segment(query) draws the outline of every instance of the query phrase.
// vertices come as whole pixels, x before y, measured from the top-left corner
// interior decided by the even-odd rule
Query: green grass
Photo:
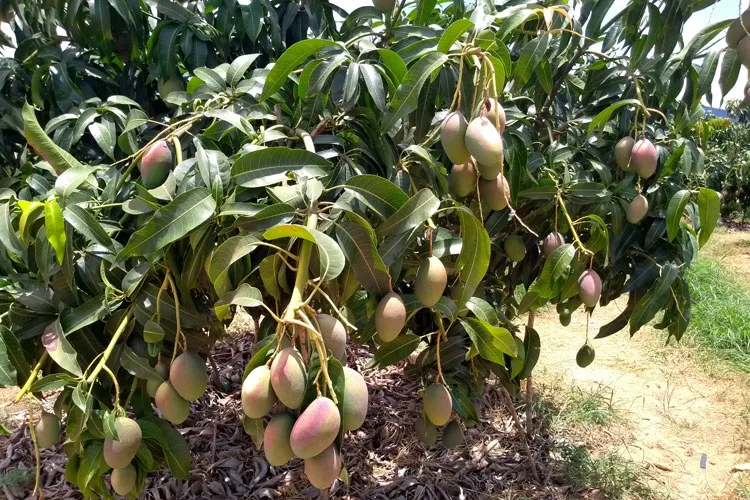
[[[34,470],[30,469],[15,469],[9,471],[3,475],[0,475],[0,486],[6,486],[11,487],[31,484],[34,480]]]
[[[641,466],[615,453],[610,452],[599,458],[593,458],[584,447],[572,445],[566,445],[559,448],[558,452],[562,460],[562,471],[566,478],[577,486],[599,490],[602,498],[615,499],[627,498],[650,499],[657,498],[657,494],[645,484],[644,479],[649,473]]]
[[[592,389],[583,389],[574,386],[568,391],[563,390],[557,392],[564,395],[557,401],[555,406],[548,406],[537,411],[546,416],[548,428],[554,433],[562,433],[579,425],[589,431],[595,425],[603,426],[613,422],[617,417],[617,410],[613,404],[613,395],[612,390],[604,386],[599,386]]]
[[[689,344],[707,351],[712,357],[728,362],[733,368],[750,373],[750,297],[750,293],[734,280],[728,271],[719,264],[707,259],[700,259],[694,262],[686,274],[694,302],[689,327],[684,339]]]

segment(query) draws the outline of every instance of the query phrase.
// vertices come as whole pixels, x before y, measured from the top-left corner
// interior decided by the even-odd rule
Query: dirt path
[[[731,494],[732,467],[748,461],[748,422],[745,418],[750,407],[750,381],[741,375],[708,376],[703,368],[690,358],[690,350],[662,347],[665,337],[662,332],[651,331],[641,332],[631,340],[626,331],[605,339],[591,341],[597,353],[594,363],[584,370],[575,364],[575,354],[585,339],[585,315],[580,311],[574,315],[568,328],[561,327],[552,307],[537,316],[536,326],[542,338],[542,350],[537,378],[540,384],[560,376],[582,388],[591,388],[602,384],[612,389],[615,405],[625,417],[624,423],[607,430],[613,439],[606,443],[587,443],[600,452],[617,450],[625,457],[648,466],[653,476],[652,487],[672,498],[729,498]],[[591,338],[595,335],[599,327],[617,315],[624,305],[623,301],[595,311],[590,324]],[[706,458],[705,469],[700,465],[704,454]]]

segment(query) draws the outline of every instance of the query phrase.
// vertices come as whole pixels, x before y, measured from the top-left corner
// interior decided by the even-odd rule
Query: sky
[[[745,9],[750,4],[750,0],[720,0],[717,4],[694,15],[687,22],[684,33],[686,41],[691,39],[699,30],[708,25],[725,19],[738,18],[740,11],[740,2]],[[747,78],[747,72],[743,68],[738,82],[726,98],[731,99],[742,99],[744,87]],[[351,12],[358,7],[372,5],[372,0],[333,0],[334,3]],[[719,73],[717,70],[713,93],[713,103],[703,102],[716,107],[720,106],[721,93],[718,84]],[[623,9],[627,4],[629,0],[615,0],[612,10],[613,15]],[[10,34],[7,24],[1,24],[0,29]],[[715,48],[722,48],[725,44],[723,37]],[[0,49],[0,55],[6,55],[9,51]]]

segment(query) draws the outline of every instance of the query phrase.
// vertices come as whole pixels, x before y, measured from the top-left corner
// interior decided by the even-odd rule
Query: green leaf
[[[381,345],[376,352],[374,357],[370,364],[372,368],[377,367],[381,368],[395,364],[405,359],[415,351],[421,340],[418,336],[410,332],[399,335],[399,336],[391,342]]]
[[[497,312],[491,304],[485,300],[478,297],[471,297],[466,303],[466,308],[470,311],[479,319],[484,322],[497,327],[499,323]]]
[[[46,201],[44,210],[45,218],[45,224],[47,239],[55,251],[59,263],[62,263],[65,255],[66,241],[67,240],[63,215],[60,207],[56,200],[52,199]]]
[[[123,368],[136,377],[146,380],[163,381],[163,379],[159,373],[153,368],[151,366],[148,359],[137,355],[129,346],[124,345],[121,352],[120,361]]]
[[[391,181],[383,177],[369,174],[363,174],[352,177],[346,181],[345,186],[348,190],[352,191],[365,205],[381,217],[385,219],[391,216],[409,200],[408,195]]]
[[[325,47],[335,45],[335,43],[327,40],[313,38],[297,42],[286,50],[280,57],[266,77],[262,93],[259,100],[262,102],[281,89],[289,75],[310,57]]]
[[[737,51],[733,49],[727,49],[724,53],[722,60],[720,72],[719,82],[722,93],[722,97],[725,97],[733,89],[737,82],[742,65],[737,55]]]
[[[660,276],[656,283],[649,291],[639,298],[634,307],[630,319],[630,332],[632,336],[638,329],[647,324],[656,314],[659,310],[663,308],[672,297],[669,290],[679,273],[679,268],[669,261],[662,267]]]
[[[264,423],[263,418],[250,418],[243,414],[242,417],[242,424],[245,431],[250,437],[256,449],[261,450],[264,442]]]
[[[713,83],[716,71],[722,51],[718,50],[715,50],[706,55],[700,68],[698,75],[698,82],[696,86],[696,93],[698,98],[700,98],[711,91],[711,87]]]
[[[210,68],[202,67],[194,69],[194,74],[204,82],[211,91],[216,92],[222,92],[226,88],[226,83],[218,73]]]
[[[395,85],[399,85],[403,80],[407,73],[407,67],[402,58],[397,53],[387,49],[378,49],[378,53],[384,65],[390,72],[393,77]]]
[[[55,181],[55,190],[60,197],[66,198],[75,192],[80,185],[94,172],[98,169],[98,167],[84,166],[67,169]]]
[[[0,242],[4,248],[8,250],[12,254],[19,258],[23,256],[25,252],[25,248],[22,242],[11,223],[10,210],[10,202],[0,202]]]
[[[77,354],[70,342],[66,339],[61,325],[59,319],[53,322],[46,327],[41,339],[43,345],[53,360],[62,368],[76,376],[81,377],[83,373],[77,361]]]
[[[438,52],[447,54],[452,46],[460,37],[474,26],[474,23],[467,19],[459,19],[451,24],[444,32],[441,36],[437,48]]]
[[[429,52],[420,58],[418,62],[411,67],[398,87],[391,101],[388,113],[384,117],[381,126],[381,130],[389,131],[395,126],[396,122],[413,111],[418,108],[418,97],[425,82],[431,75],[436,70],[442,66],[448,59],[448,55],[437,52]]]
[[[227,276],[231,265],[250,253],[255,249],[259,241],[257,238],[251,235],[239,235],[230,238],[223,242],[215,251],[208,266],[208,276],[216,289],[217,293],[222,294],[228,291],[230,285],[227,282]]]
[[[369,93],[378,109],[382,111],[386,106],[386,100],[382,77],[374,66],[369,64],[360,64],[360,73]]]
[[[700,223],[701,225],[698,241],[700,247],[703,247],[708,241],[719,219],[720,215],[721,201],[717,192],[712,189],[706,188],[701,188],[698,195],[698,203]]]
[[[547,49],[549,42],[549,36],[545,33],[531,40],[523,46],[519,59],[515,67],[515,77],[525,84],[528,82],[538,65],[541,61]]]
[[[95,122],[90,124],[88,128],[90,132],[97,144],[107,156],[113,160],[115,159],[114,153],[116,141],[116,132],[114,124],[111,120],[103,119],[102,122]]]
[[[6,355],[16,371],[18,382],[23,383],[27,380],[31,373],[31,369],[28,362],[25,357],[23,349],[18,339],[14,333],[3,325],[0,325],[0,340],[4,345]]]
[[[391,280],[388,270],[377,251],[377,240],[373,230],[365,219],[359,218],[354,222],[342,222],[336,229],[336,237],[359,283],[374,297],[382,297],[391,290]]]
[[[332,280],[338,276],[344,268],[345,262],[344,254],[334,239],[319,230],[300,225],[288,224],[277,226],[267,231],[264,235],[264,239],[269,240],[291,237],[300,238],[317,244],[320,263],[320,278],[324,281]]]
[[[233,88],[237,86],[243,78],[247,71],[253,63],[261,54],[245,54],[234,59],[227,70],[227,83]]]
[[[575,255],[575,248],[573,244],[564,244],[554,250],[550,256],[546,260],[535,289],[543,299],[551,299],[559,294],[567,279],[570,272],[572,261]]]
[[[535,73],[539,82],[539,83],[547,95],[550,95],[553,89],[553,77],[550,66],[549,62],[546,60],[542,60],[535,70]]]
[[[292,149],[284,147],[274,147],[261,149],[244,154],[237,159],[231,168],[231,174],[236,183],[244,187],[262,187],[277,184],[287,179],[287,173],[291,172],[309,177],[320,177],[326,175],[331,167],[331,162],[316,154],[302,149]]]
[[[587,131],[587,135],[591,136],[595,130],[606,123],[614,112],[621,107],[626,106],[631,106],[640,107],[641,103],[636,99],[625,99],[609,106],[599,113],[591,122]]]
[[[464,304],[472,297],[478,285],[484,278],[490,263],[490,239],[481,221],[475,217],[467,207],[460,207],[457,211],[461,226],[461,232],[463,240],[461,252],[456,261],[455,271],[459,274],[463,287],[457,302],[458,310],[462,309]]]
[[[1,336],[0,339],[0,386],[8,387],[17,385],[18,384],[16,367],[13,364],[5,342]]]
[[[687,204],[690,198],[691,194],[689,190],[684,189],[679,191],[672,196],[668,205],[666,218],[668,239],[672,242],[679,232],[682,218]]]
[[[408,231],[422,224],[436,212],[439,207],[440,202],[430,188],[423,188],[413,196],[405,203],[392,215],[385,220],[376,230],[377,236],[382,237]]]
[[[275,203],[274,205],[266,206],[256,213],[246,218],[240,218],[236,224],[249,232],[255,232],[264,231],[279,224],[291,222],[297,212],[293,206],[283,203]]]
[[[226,293],[216,302],[216,306],[235,305],[239,305],[245,307],[258,307],[263,305],[263,297],[260,290],[246,283],[242,283],[237,289]]]
[[[142,430],[143,438],[158,442],[161,446],[166,463],[172,476],[177,479],[184,480],[188,479],[191,466],[191,457],[190,450],[185,440],[182,435],[164,420],[156,417],[145,417],[137,421]]]
[[[29,390],[30,393],[46,392],[69,386],[73,386],[77,384],[77,379],[66,374],[60,373],[45,376],[35,381],[31,386]]]
[[[533,328],[527,326],[525,327],[524,348],[525,355],[523,368],[518,377],[521,379],[525,379],[532,375],[533,368],[536,366],[540,355],[541,345],[540,337],[537,331]]]
[[[210,190],[206,188],[197,188],[183,193],[176,197],[172,202],[156,211],[143,228],[135,232],[130,238],[126,246],[117,256],[117,260],[121,262],[132,256],[146,255],[156,252],[171,243],[181,238],[191,231],[205,222],[215,213],[216,203]]]
[[[111,239],[100,224],[90,212],[80,206],[71,204],[67,206],[63,212],[64,219],[76,230],[88,239],[91,243],[97,243],[107,248],[113,248],[113,243]]]
[[[517,357],[517,347],[514,338],[507,329],[490,325],[490,324],[474,318],[460,319],[462,325],[471,339],[472,343],[479,353],[480,356],[487,360],[501,365],[505,365],[504,355],[508,355],[513,357]]]
[[[66,151],[55,144],[46,134],[36,119],[34,108],[25,102],[22,111],[23,124],[24,126],[23,133],[28,143],[36,152],[36,153],[50,164],[57,175],[71,168],[83,168],[82,164]]]
[[[120,303],[113,300],[109,303],[104,301],[105,295],[103,293],[89,299],[84,303],[66,311],[60,316],[60,322],[63,330],[66,336],[98,321],[110,315],[112,310]]]

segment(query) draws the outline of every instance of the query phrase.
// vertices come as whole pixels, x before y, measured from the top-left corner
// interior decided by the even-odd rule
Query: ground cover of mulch
[[[558,498],[571,494],[565,485],[555,485],[550,462],[550,438],[540,431],[530,445],[540,480],[533,479],[522,440],[504,403],[504,395],[498,387],[489,385],[480,406],[481,423],[466,431],[466,441],[455,450],[443,450],[439,445],[427,449],[415,438],[414,424],[421,407],[418,381],[405,378],[402,367],[395,366],[380,370],[365,369],[371,355],[364,347],[353,347],[354,355],[350,355],[350,365],[355,359],[368,384],[370,399],[367,421],[358,431],[347,433],[344,444],[344,455],[349,477],[349,485],[338,481],[330,493],[330,498],[355,499],[411,499]],[[190,479],[186,481],[173,479],[167,471],[150,474],[142,499],[216,499],[317,498],[320,494],[304,478],[302,461],[296,459],[285,467],[270,467],[242,428],[240,397],[241,377],[251,351],[252,335],[243,335],[217,345],[212,356],[221,378],[221,384],[210,384],[207,393],[191,406],[191,416],[179,428],[189,444],[193,457]],[[34,458],[28,427],[19,422],[12,435],[0,438],[0,484],[8,500],[32,498]],[[58,500],[79,499],[82,495],[63,478],[66,458],[59,445],[41,452],[41,480],[44,498]]]

